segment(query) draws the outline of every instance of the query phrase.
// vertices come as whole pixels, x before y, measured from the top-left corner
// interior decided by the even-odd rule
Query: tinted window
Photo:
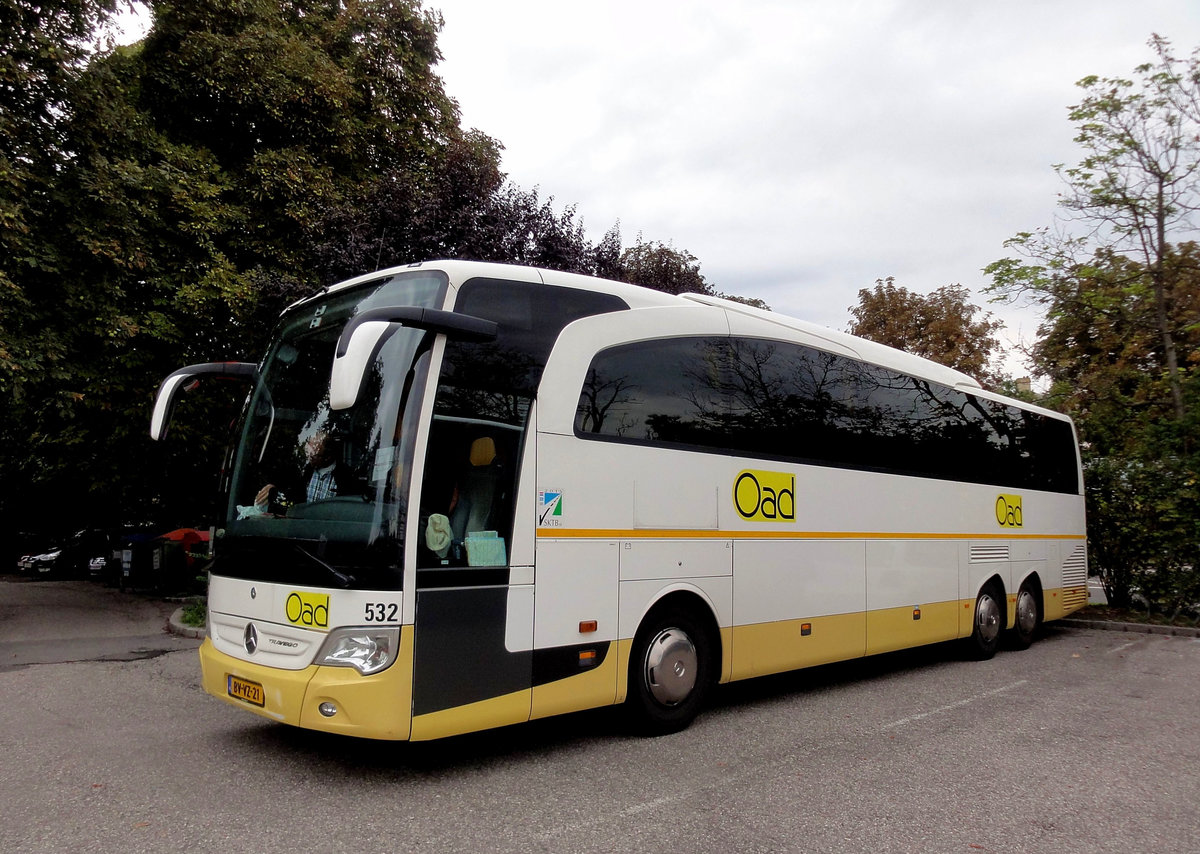
[[[1078,491],[1073,434],[1068,423],[887,369],[791,343],[755,339],[695,338],[653,340],[613,348],[597,355],[589,371],[578,404],[575,427],[580,436],[666,444],[816,464],[1071,493]]]

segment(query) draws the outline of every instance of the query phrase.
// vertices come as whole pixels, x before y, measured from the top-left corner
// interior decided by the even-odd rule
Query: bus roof
[[[579,274],[518,265],[460,260],[434,260],[378,270],[329,286],[323,294],[371,281],[383,276],[419,270],[440,270],[449,277],[451,287],[456,289],[468,280],[476,278],[493,278],[583,289],[619,296],[633,309],[685,305],[702,305],[741,316],[751,321],[751,325],[763,324],[763,336],[779,335],[782,328],[790,331],[787,337],[808,342],[819,348],[823,343],[835,349],[847,350],[868,362],[974,393],[983,389],[977,380],[962,372],[925,358],[894,348],[778,313],[760,309],[732,300],[696,293],[674,295],[641,286]]]

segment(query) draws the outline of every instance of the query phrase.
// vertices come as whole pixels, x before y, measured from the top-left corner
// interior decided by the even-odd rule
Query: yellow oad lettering
[[[293,624],[307,627],[328,628],[329,602],[329,596],[325,594],[318,594],[291,592],[287,598],[285,605],[285,613],[288,621]]]
[[[744,470],[734,479],[733,499],[736,510],[742,518],[752,521],[790,522],[795,520],[795,478],[794,474],[751,470]]]
[[[1023,528],[1022,497],[1018,495],[1001,494],[997,497],[995,505],[995,513],[998,524],[1003,527]]]

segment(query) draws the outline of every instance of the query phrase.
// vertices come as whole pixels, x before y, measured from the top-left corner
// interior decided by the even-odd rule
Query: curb
[[[206,628],[186,625],[182,621],[183,608],[182,607],[175,610],[169,619],[167,627],[170,633],[194,639],[203,639],[206,634]]]
[[[1195,638],[1200,638],[1200,628],[1162,625],[1069,618],[1063,618],[1054,622],[1060,625],[1068,627],[1098,630]]]

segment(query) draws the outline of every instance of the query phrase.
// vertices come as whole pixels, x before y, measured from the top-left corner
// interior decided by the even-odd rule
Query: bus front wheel
[[[998,647],[1002,630],[1005,622],[1005,604],[1003,596],[994,582],[984,586],[978,595],[974,611],[973,630],[969,640],[969,649],[972,657],[978,660],[986,660],[993,657]]]
[[[712,645],[706,627],[687,610],[672,607],[650,615],[636,634],[630,658],[629,683],[626,710],[635,729],[645,735],[662,735],[685,729],[699,712],[712,681]]]

